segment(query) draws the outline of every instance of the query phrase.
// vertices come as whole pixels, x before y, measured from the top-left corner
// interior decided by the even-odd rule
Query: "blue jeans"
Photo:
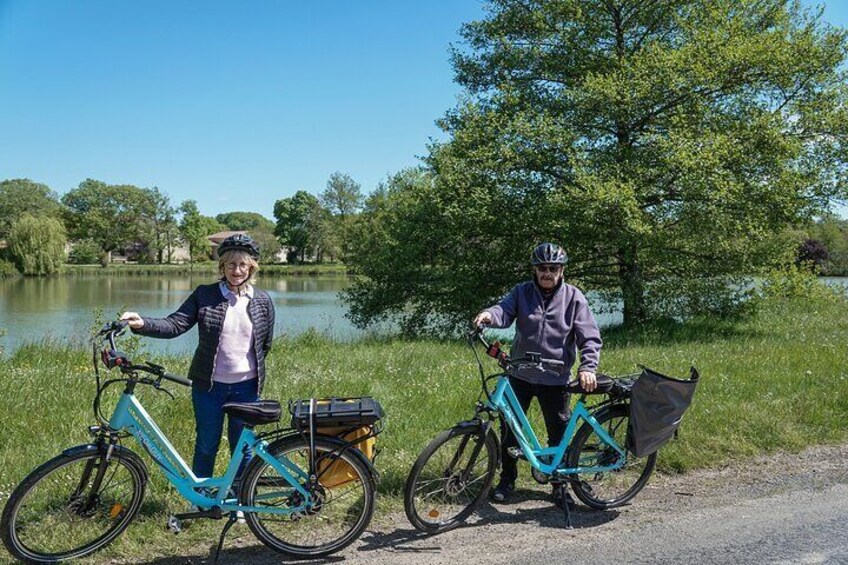
[[[195,387],[191,390],[196,426],[196,438],[192,469],[195,475],[200,478],[213,477],[216,456],[223,433],[223,425],[225,414],[222,407],[224,403],[232,401],[239,402],[250,402],[259,400],[257,378],[233,384],[214,382],[211,390],[203,390]],[[228,417],[227,435],[231,456],[236,446],[245,422],[238,418]],[[238,476],[240,476],[252,453],[248,451],[238,471]]]

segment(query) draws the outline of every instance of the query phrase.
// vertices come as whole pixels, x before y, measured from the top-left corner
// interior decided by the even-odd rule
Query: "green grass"
[[[97,265],[64,265],[62,274],[71,276],[95,274],[99,275],[122,276],[156,275],[167,274],[175,275],[196,274],[217,274],[218,270],[217,262],[210,262],[187,264],[114,264],[104,267]],[[259,277],[263,274],[284,275],[321,275],[334,274],[343,275],[347,274],[347,267],[343,264],[264,264],[260,265]]]
[[[664,323],[636,329],[606,331],[601,370],[610,374],[633,372],[642,363],[666,374],[684,376],[692,364],[703,374],[692,408],[684,420],[679,439],[662,448],[658,468],[664,472],[683,472],[781,450],[796,451],[812,445],[848,441],[848,349],[848,301],[812,302],[785,301],[768,304],[755,317],[735,325],[702,319],[684,324]],[[378,513],[400,508],[400,492],[409,469],[423,446],[442,429],[471,416],[480,384],[471,353],[462,342],[414,341],[367,339],[351,344],[334,343],[312,332],[298,338],[277,340],[269,359],[266,398],[285,399],[327,396],[372,395],[381,401],[387,415],[376,464],[382,474]],[[0,403],[4,432],[0,437],[0,504],[27,472],[62,449],[86,441],[86,426],[93,423],[90,404],[94,385],[89,354],[45,343],[22,347],[0,363]],[[140,519],[111,549],[96,555],[95,563],[117,556],[140,558],[177,554],[196,543],[213,544],[221,522],[195,523],[177,538],[162,531],[168,513],[184,509],[184,505],[144,455],[153,478]],[[186,459],[190,459],[194,433],[189,391],[172,385],[176,400],[149,390],[139,393],[145,405]],[[173,372],[186,373],[188,358],[159,358]],[[533,410],[533,421],[543,430],[537,409]],[[131,441],[126,442],[134,451],[143,452]]]

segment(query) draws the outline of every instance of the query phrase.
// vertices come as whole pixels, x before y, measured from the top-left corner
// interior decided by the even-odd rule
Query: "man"
[[[543,242],[532,251],[531,260],[534,270],[533,280],[518,284],[498,304],[480,312],[474,319],[475,324],[483,324],[498,328],[508,327],[516,320],[515,338],[511,351],[512,358],[524,357],[528,352],[540,353],[542,358],[561,360],[564,366],[553,369],[525,369],[510,376],[510,383],[525,413],[534,397],[538,399],[543,415],[548,436],[548,446],[560,444],[570,415],[569,398],[566,388],[578,349],[580,354],[578,377],[584,390],[591,391],[596,388],[596,370],[602,343],[599,330],[582,291],[563,282],[563,269],[568,257],[559,245]],[[505,502],[512,492],[517,475],[517,461],[508,452],[509,448],[518,446],[517,440],[507,426],[502,423],[502,469],[500,481],[490,496],[494,502]],[[555,504],[561,505],[559,485],[554,485],[553,496]],[[567,504],[573,504],[568,494]]]

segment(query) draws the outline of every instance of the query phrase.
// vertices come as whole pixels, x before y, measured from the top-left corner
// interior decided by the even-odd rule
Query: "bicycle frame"
[[[552,447],[542,447],[535,432],[523,411],[506,375],[499,375],[495,389],[484,404],[487,408],[498,412],[512,431],[527,461],[536,469],[551,476],[610,471],[622,468],[626,461],[626,452],[600,425],[580,399],[576,404],[559,445]],[[579,420],[584,420],[594,429],[600,438],[618,452],[621,457],[616,458],[616,462],[611,465],[566,468],[559,466],[574,434]],[[550,460],[546,464],[543,459]]]
[[[118,402],[109,422],[110,431],[128,431],[159,465],[168,480],[186,500],[200,507],[210,508],[217,506],[224,512],[237,511],[289,515],[306,510],[312,506],[311,497],[298,480],[305,482],[309,480],[309,476],[286,458],[277,459],[267,451],[268,443],[256,436],[252,429],[245,427],[242,431],[225,474],[220,477],[203,478],[197,477],[146,411],[136,396],[130,391],[125,390]],[[304,503],[296,507],[282,508],[263,506],[263,507],[240,505],[235,498],[226,498],[248,446],[253,448],[254,456],[260,457],[276,470],[291,488],[291,493],[298,491],[303,497]],[[218,489],[215,497],[206,495],[196,489]]]

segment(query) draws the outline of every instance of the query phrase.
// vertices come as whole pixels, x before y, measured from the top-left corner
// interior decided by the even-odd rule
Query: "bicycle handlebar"
[[[110,369],[114,366],[120,366],[122,372],[135,371],[140,371],[148,373],[183,386],[191,386],[192,382],[188,379],[184,377],[168,373],[163,366],[150,362],[140,365],[131,364],[125,356],[120,360],[124,362],[111,365],[103,361]],[[115,338],[123,333],[129,323],[126,319],[117,321],[107,322],[96,335],[95,340],[99,337],[104,337],[103,341],[109,341],[110,350],[109,354],[113,353],[117,356],[125,355],[116,351]]]
[[[501,367],[506,370],[511,369],[533,368],[547,372],[556,372],[549,369],[545,369],[542,365],[547,365],[557,367],[564,367],[565,363],[562,360],[545,358],[541,357],[541,353],[533,352],[527,352],[524,357],[513,359],[505,352],[500,349],[500,343],[497,341],[490,343],[483,337],[483,331],[487,326],[482,324],[478,324],[469,332],[468,337],[470,343],[473,339],[477,339],[485,346],[487,355],[496,359]]]

